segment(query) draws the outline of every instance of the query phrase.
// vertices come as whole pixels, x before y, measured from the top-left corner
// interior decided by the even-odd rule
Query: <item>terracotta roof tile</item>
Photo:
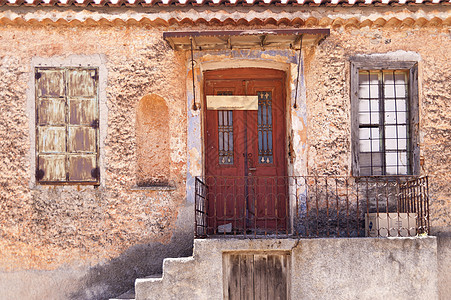
[[[78,6],[85,7],[90,6],[97,7],[102,6],[119,7],[124,6],[131,7],[166,6],[268,6],[272,5],[279,6],[365,6],[386,6],[415,5],[424,5],[451,4],[451,0],[0,0],[0,6],[64,6]]]

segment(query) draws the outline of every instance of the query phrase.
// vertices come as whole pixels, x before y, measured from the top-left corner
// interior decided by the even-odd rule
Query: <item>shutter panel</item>
[[[94,182],[98,182],[97,155],[98,117],[97,92],[96,94],[97,78],[95,69],[70,69],[68,72],[68,97],[69,117],[67,137],[68,141],[68,165],[69,181]]]
[[[70,69],[68,77],[68,97],[95,97],[96,91],[96,69]]]
[[[96,153],[96,129],[88,127],[69,127],[68,144],[68,150],[70,153],[75,152],[85,152]]]
[[[411,173],[413,175],[420,175],[421,170],[420,161],[419,121],[419,108],[418,85],[418,64],[415,64],[410,70],[409,78],[409,82],[410,112],[410,122],[411,148],[412,154],[410,159],[412,160],[411,167],[412,168]]]
[[[97,88],[97,69],[88,68],[37,68],[35,73],[36,83],[36,131],[37,163],[36,180],[44,183],[59,182],[82,182],[97,183],[99,178],[98,159],[98,111]]]
[[[54,70],[38,69],[36,73],[36,78],[38,82],[37,87],[37,97],[65,97],[64,70]]]
[[[50,125],[65,126],[66,120],[66,114],[65,99],[44,99],[39,99],[37,108],[38,114],[38,125]]]
[[[71,125],[86,125],[91,126],[98,116],[97,111],[97,102],[95,98],[91,99],[71,99],[70,104],[70,121],[69,121]]]
[[[50,182],[58,182],[66,180],[66,157],[63,153],[63,155],[40,155],[38,161],[39,166],[39,170],[43,171],[42,177],[39,181]]]
[[[356,177],[360,176],[360,161],[359,132],[359,92],[358,88],[359,78],[359,70],[357,66],[353,63],[351,63],[351,98],[350,96],[351,104],[351,164],[352,176]]]
[[[39,135],[38,144],[39,150],[41,154],[46,153],[66,153],[66,131],[65,127],[45,127],[41,126],[43,127],[39,127],[38,134]]]
[[[96,159],[97,161],[96,155],[83,155],[69,155],[69,181],[81,181],[88,182],[97,181],[96,166]]]
[[[37,124],[37,180],[45,182],[64,182],[66,179],[66,108],[64,70],[60,69],[37,69],[35,75],[36,80],[37,98],[36,103],[37,107],[36,112]]]

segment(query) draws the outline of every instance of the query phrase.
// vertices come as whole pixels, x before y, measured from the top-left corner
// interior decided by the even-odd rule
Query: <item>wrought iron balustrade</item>
[[[197,238],[217,236],[231,237],[235,236],[251,238],[270,237],[362,237],[366,236],[383,237],[412,236],[429,233],[429,213],[428,178],[415,176],[379,177],[315,176],[246,177],[209,176],[196,178],[195,197],[195,234]]]

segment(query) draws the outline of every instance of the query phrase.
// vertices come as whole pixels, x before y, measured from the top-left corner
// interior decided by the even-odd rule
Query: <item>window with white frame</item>
[[[98,93],[98,68],[73,68],[69,67],[63,68],[41,67],[43,68],[35,68],[36,118],[36,181],[42,184],[99,184],[99,116]]]
[[[351,61],[351,88],[353,163],[353,176],[405,175],[410,175],[419,173],[418,160],[419,153],[417,128],[418,120],[417,66],[416,62],[382,61]]]

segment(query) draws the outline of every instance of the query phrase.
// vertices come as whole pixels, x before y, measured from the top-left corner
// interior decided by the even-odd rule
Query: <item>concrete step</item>
[[[180,273],[181,269],[184,269],[192,267],[194,261],[194,257],[185,257],[181,258],[168,258],[164,259],[163,264],[163,276],[166,277],[170,277],[175,276],[179,277],[184,274]]]
[[[109,300],[135,300],[135,292],[134,288],[124,293],[119,296],[114,298],[110,298]]]
[[[135,300],[135,288],[133,288],[128,291],[114,298],[110,298],[109,300]],[[162,274],[154,274],[141,278],[145,280],[148,279],[160,279],[162,278]]]

